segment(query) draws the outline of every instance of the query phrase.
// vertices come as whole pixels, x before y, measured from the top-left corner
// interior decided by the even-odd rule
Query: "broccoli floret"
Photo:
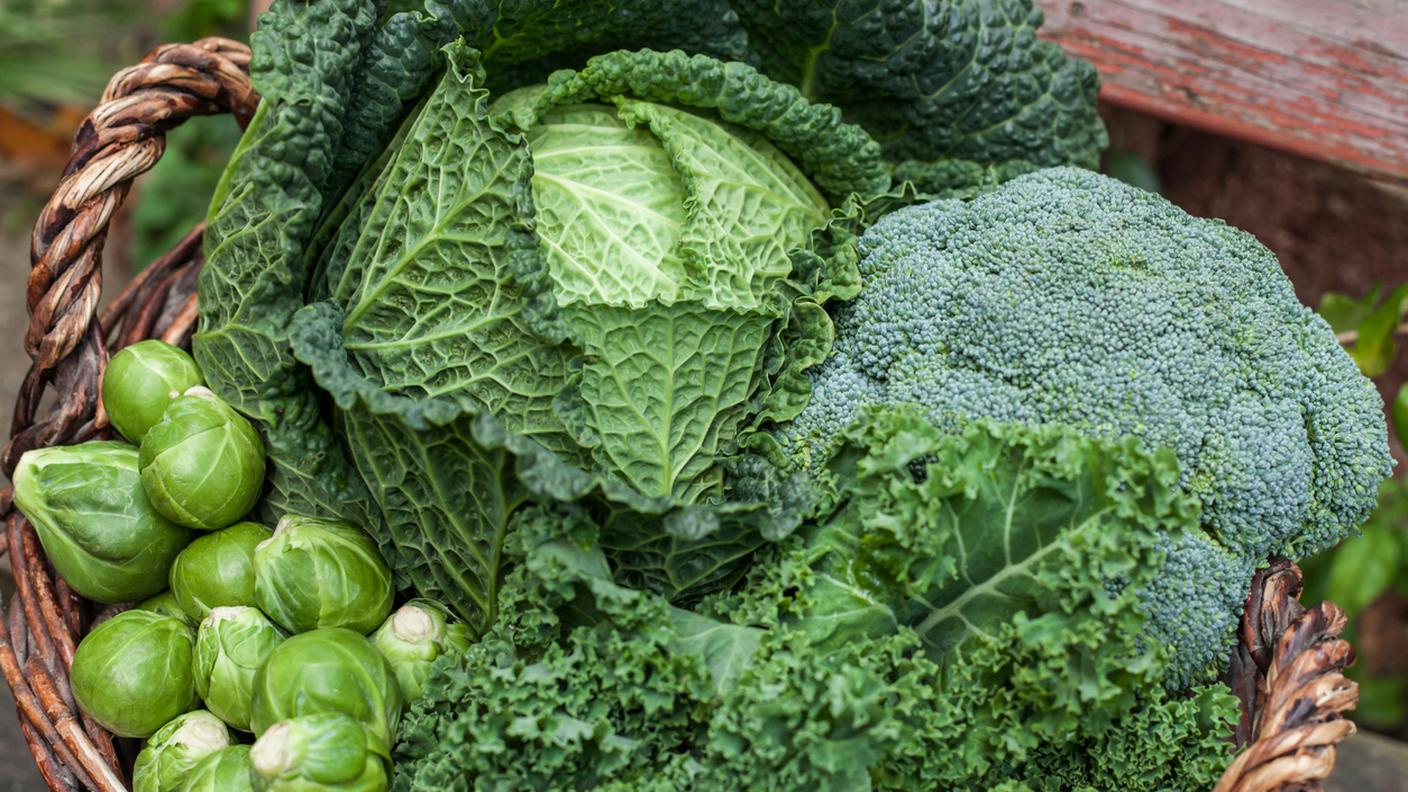
[[[1189,598],[1177,614],[1159,612],[1154,633],[1176,649],[1175,680],[1199,679],[1222,658],[1253,568],[1274,553],[1299,558],[1340,541],[1373,510],[1378,485],[1391,469],[1381,398],[1337,343],[1327,324],[1299,302],[1272,254],[1250,235],[1216,220],[1193,218],[1158,196],[1084,170],[1059,167],[1023,176],[971,201],[943,200],[894,212],[873,226],[861,240],[863,289],[857,298],[836,311],[836,351],[813,374],[813,400],[797,419],[775,433],[789,466],[806,470],[831,453],[864,404],[920,404],[937,424],[955,427],[972,418],[1067,425],[1100,438],[1130,435],[1173,451],[1181,466],[1180,487],[1200,500],[1208,545],[1181,543],[1169,547],[1169,585],[1181,578],[1190,583]]]
[[[1158,574],[1140,590],[1140,598],[1149,617],[1145,633],[1153,644],[1169,647],[1174,660],[1166,675],[1166,683],[1173,689],[1184,689],[1210,678],[1228,656],[1235,639],[1235,632],[1257,562],[1231,553],[1206,536],[1187,532],[1179,532],[1166,537],[1159,547],[1165,558]]]

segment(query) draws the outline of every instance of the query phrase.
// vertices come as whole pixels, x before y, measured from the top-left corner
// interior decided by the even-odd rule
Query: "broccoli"
[[[1371,513],[1379,483],[1391,470],[1381,398],[1339,346],[1327,324],[1299,302],[1272,254],[1248,234],[1216,220],[1193,218],[1160,197],[1088,171],[1058,167],[1025,175],[970,201],[941,200],[891,213],[861,238],[862,293],[835,313],[837,341],[832,356],[812,373],[813,400],[797,419],[775,431],[784,465],[810,471],[828,457],[864,405],[917,403],[938,424],[956,428],[971,417],[1032,424],[1059,423],[1100,438],[1130,435],[1173,451],[1181,466],[1180,487],[1201,501],[1205,540],[1170,541],[1162,588],[1187,592],[1186,598],[1146,595],[1155,616],[1149,632],[1176,651],[1170,681],[1179,686],[1207,676],[1224,656],[1252,569],[1273,554],[1301,557],[1334,545]]]

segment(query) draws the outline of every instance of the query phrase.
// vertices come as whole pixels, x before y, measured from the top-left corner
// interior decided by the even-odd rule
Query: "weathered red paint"
[[[1174,121],[1348,167],[1383,178],[1408,180],[1408,3],[1397,0],[1035,0],[1048,16],[1042,35],[1097,66],[1102,75],[1102,99]]]

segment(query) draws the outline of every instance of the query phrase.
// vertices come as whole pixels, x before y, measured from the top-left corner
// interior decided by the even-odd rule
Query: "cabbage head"
[[[456,0],[393,13],[368,0],[276,1],[253,38],[252,77],[263,99],[216,192],[208,220],[195,355],[211,387],[261,428],[271,465],[263,519],[294,513],[325,515],[369,527],[403,586],[446,603],[477,632],[493,621],[507,535],[528,503],[582,501],[601,522],[601,542],[620,579],[682,601],[732,584],[752,550],[793,530],[804,508],[786,482],[747,452],[762,428],[795,417],[810,396],[807,370],[827,357],[834,332],[825,306],[858,292],[855,240],[873,216],[914,195],[890,189],[896,168],[934,189],[989,183],[1040,165],[1093,162],[1106,137],[1093,108],[1095,73],[1030,35],[1041,16],[1022,0],[1005,19],[964,12],[947,32],[932,30],[925,15],[897,7],[839,39],[828,33],[832,11],[713,0],[555,3]]]

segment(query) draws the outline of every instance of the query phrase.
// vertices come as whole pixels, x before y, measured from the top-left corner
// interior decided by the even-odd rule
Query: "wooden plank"
[[[1408,1],[1391,0],[1036,0],[1048,18],[1041,34],[1096,65],[1102,76],[1102,100],[1178,122],[1391,179],[1408,179]]]

